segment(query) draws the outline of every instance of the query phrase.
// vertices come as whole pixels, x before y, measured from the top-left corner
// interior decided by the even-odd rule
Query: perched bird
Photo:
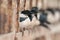
[[[37,20],[37,15],[38,11],[39,11],[37,7],[32,7],[31,9],[32,15],[33,13]]]
[[[28,16],[31,22],[32,20],[33,16],[32,18],[32,12],[31,12],[28,10],[23,10],[21,13]]]
[[[37,7],[32,7],[31,10],[23,10],[21,13],[28,16],[31,22],[33,18],[33,14],[36,18],[37,20],[37,15],[38,11],[39,11]]]

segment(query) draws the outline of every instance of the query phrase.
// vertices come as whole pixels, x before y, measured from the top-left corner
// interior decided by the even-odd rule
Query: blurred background
[[[21,14],[21,11],[25,10],[29,10],[33,7],[37,7],[39,9],[44,9],[44,10],[48,8],[56,9],[56,8],[60,10],[60,4],[60,0],[0,0],[0,40],[60,40],[60,20],[59,22],[60,18],[60,12],[59,10],[59,14],[56,13],[56,16],[52,17],[54,16],[50,16],[50,13],[49,16],[50,18],[47,19],[53,24],[47,26],[52,30],[49,30],[43,27],[38,25],[39,23],[39,21],[35,19],[35,17],[32,18],[34,19],[30,22],[28,17],[25,21],[21,22],[19,21],[21,16],[23,17],[24,15]],[[25,30],[23,30],[24,26],[27,30],[23,31]],[[51,21],[50,17],[51,18],[53,19]],[[56,17],[55,18],[55,19],[52,18]],[[21,31],[22,29],[22,33]],[[38,14],[39,16],[39,13]],[[58,21],[58,19],[59,19],[59,20]],[[57,20],[57,21],[56,22],[56,20]],[[55,25],[55,23],[56,23],[56,24]]]

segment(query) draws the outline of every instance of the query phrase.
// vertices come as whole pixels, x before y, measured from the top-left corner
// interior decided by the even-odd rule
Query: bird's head
[[[21,13],[28,16],[30,20],[31,22],[32,20],[32,12],[29,10],[23,10]]]
[[[31,12],[28,10],[24,10],[20,12],[22,13],[20,14],[29,14]]]

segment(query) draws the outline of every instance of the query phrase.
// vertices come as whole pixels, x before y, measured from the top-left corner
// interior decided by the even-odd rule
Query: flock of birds
[[[26,15],[24,16],[28,16],[26,17],[20,17],[20,22],[22,23],[28,18],[29,18],[30,22],[34,20],[33,19],[35,16],[36,20],[38,20],[40,24],[39,25],[44,27],[48,29],[49,29],[48,25],[45,24],[49,24],[49,25],[53,23],[59,22],[60,20],[60,9],[55,8],[57,9],[50,8],[44,9],[46,10],[42,9],[38,9],[37,7],[32,7],[31,10],[25,10],[21,11],[21,14]],[[39,16],[38,17],[38,15],[39,15]],[[27,21],[26,20],[26,22],[27,22]],[[28,24],[27,23],[27,25],[28,25]],[[25,28],[24,29],[25,31]]]

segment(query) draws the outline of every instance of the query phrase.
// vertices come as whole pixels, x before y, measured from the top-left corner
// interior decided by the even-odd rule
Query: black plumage
[[[27,15],[29,18],[31,22],[33,18],[32,14],[33,15],[36,17],[37,20],[37,15],[38,11],[39,11],[37,7],[32,7],[30,11],[28,10],[24,10],[20,13]]]
[[[32,7],[31,11],[34,15],[36,18],[37,20],[37,15],[38,11],[39,11],[37,7]]]
[[[36,7],[32,7],[31,12],[36,13],[38,13],[38,8]]]
[[[28,10],[23,10],[21,13],[28,16],[31,22],[32,20],[33,16],[32,18],[32,12],[31,12]]]

